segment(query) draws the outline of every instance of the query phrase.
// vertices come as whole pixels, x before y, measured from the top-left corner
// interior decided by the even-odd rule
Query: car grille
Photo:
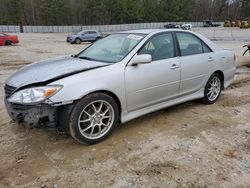
[[[7,98],[8,97],[15,91],[16,87],[13,87],[6,84],[4,88],[5,90],[5,97]]]

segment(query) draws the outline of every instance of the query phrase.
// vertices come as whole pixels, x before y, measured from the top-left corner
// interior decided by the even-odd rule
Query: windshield
[[[83,33],[84,33],[84,31],[80,31],[73,34],[74,35],[79,35]]]
[[[129,52],[143,39],[145,35],[139,34],[133,34],[122,33],[118,34],[112,34],[103,39],[96,42],[78,55],[77,57],[79,58],[98,61],[110,63],[115,63],[120,61],[125,57],[126,57]]]

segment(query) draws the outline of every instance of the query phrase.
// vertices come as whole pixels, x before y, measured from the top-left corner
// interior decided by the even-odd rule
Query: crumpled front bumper
[[[25,105],[13,104],[9,102],[5,99],[5,105],[8,113],[11,119],[16,122],[24,124],[30,127],[40,127],[41,125],[45,125],[50,127],[54,127],[56,126],[57,116],[57,107],[52,106],[43,104],[39,105]]]

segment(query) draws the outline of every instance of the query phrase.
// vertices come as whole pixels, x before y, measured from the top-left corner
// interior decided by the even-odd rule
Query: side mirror
[[[151,63],[152,61],[152,56],[148,54],[143,54],[141,55],[137,55],[132,61],[132,65],[145,64]]]

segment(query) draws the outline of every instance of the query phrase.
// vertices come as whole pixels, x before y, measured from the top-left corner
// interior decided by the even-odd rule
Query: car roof
[[[82,30],[79,32],[91,31],[99,32],[97,31],[99,30]]]
[[[146,35],[150,34],[154,34],[163,32],[170,31],[170,32],[173,31],[178,31],[189,32],[191,31],[187,31],[180,29],[145,29],[141,30],[132,30],[120,32],[117,33],[126,33],[131,34],[129,33],[134,34],[146,34]]]

